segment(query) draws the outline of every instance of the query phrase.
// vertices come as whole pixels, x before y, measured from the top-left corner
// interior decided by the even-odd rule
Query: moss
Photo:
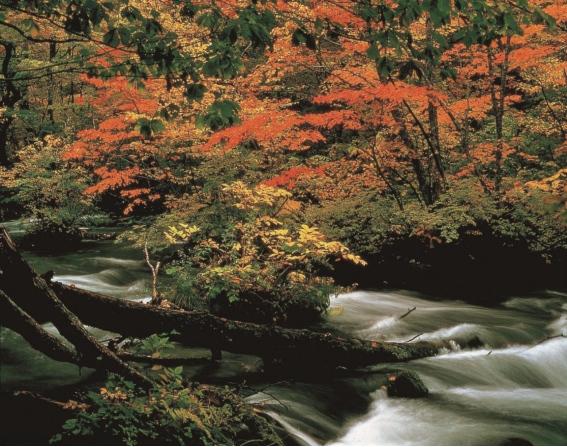
[[[389,396],[393,397],[414,398],[427,397],[429,393],[427,388],[417,374],[409,371],[402,371],[402,372],[390,374],[388,377],[387,391]]]

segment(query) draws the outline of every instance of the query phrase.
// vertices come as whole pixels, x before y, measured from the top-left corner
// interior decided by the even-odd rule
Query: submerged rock
[[[397,373],[393,373],[388,376],[387,392],[389,397],[419,398],[428,396],[429,391],[417,374],[409,371],[404,371]]]
[[[476,349],[483,347],[485,344],[479,337],[475,335],[470,339],[463,344],[462,346],[463,348]]]
[[[500,445],[503,446],[532,446],[533,444],[529,441],[525,439],[521,438],[517,438],[513,437],[514,438],[509,438],[503,441]]]

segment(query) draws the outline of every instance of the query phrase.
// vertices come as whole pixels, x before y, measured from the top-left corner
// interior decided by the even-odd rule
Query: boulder
[[[388,375],[387,392],[389,397],[417,398],[427,397],[430,392],[416,373],[408,371],[401,371],[403,372],[392,373]]]
[[[512,437],[505,440],[499,445],[504,446],[533,446],[533,444],[529,441],[525,439]]]

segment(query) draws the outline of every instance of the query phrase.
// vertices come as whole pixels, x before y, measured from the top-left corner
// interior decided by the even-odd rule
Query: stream
[[[398,365],[376,366],[365,370],[337,376],[322,377],[320,381],[285,381],[274,383],[254,383],[250,401],[263,404],[266,412],[280,423],[298,444],[365,445],[472,445],[501,444],[512,438],[522,439],[537,445],[567,445],[567,338],[558,336],[567,334],[567,294],[549,291],[523,296],[513,296],[489,308],[454,300],[442,300],[408,291],[392,290],[388,291],[357,291],[332,298],[332,311],[326,324],[351,335],[374,340],[406,341],[410,339],[454,341],[454,348],[434,357]],[[138,249],[108,241],[85,241],[79,251],[58,255],[24,252],[26,258],[39,273],[53,269],[57,281],[121,298],[139,300],[148,298],[149,274]],[[18,389],[45,391],[86,381],[91,372],[78,370],[76,366],[55,362],[30,348],[20,336],[6,329],[0,331],[0,384],[3,391]],[[223,361],[218,367],[185,367],[187,376],[219,383],[239,383],[261,369],[260,359],[251,356],[223,353]],[[389,398],[380,387],[386,370],[394,367],[415,371],[430,390],[430,397],[422,399]],[[178,347],[171,354],[193,356],[209,355],[207,350]],[[23,231],[20,221],[4,224],[14,238]],[[458,343],[467,342],[475,337],[483,343],[477,348],[459,349]],[[398,318],[415,306],[416,310],[403,319]],[[96,336],[104,337],[110,335],[96,330]],[[45,327],[56,333],[51,325]]]

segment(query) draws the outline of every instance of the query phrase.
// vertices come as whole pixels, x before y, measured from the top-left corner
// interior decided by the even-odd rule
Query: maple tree
[[[78,161],[91,168],[97,181],[85,190],[85,194],[91,196],[114,191],[125,201],[125,211],[126,215],[136,206],[157,200],[161,196],[150,189],[151,184],[165,179],[166,173],[156,171],[157,158],[160,152],[155,140],[155,135],[164,129],[162,122],[156,115],[160,104],[149,92],[161,88],[146,82],[146,87],[143,91],[128,83],[127,79],[119,76],[105,81],[94,78],[84,80],[96,88],[96,96],[89,98],[89,104],[98,116],[105,116],[94,129],[85,129],[78,132],[75,140],[63,155],[63,159]]]
[[[291,39],[287,39],[295,22],[284,22],[281,33],[286,39],[283,43],[276,41],[269,65],[260,68],[244,83],[248,96],[246,103],[249,113],[239,125],[216,133],[203,147],[207,150],[216,145],[228,151],[249,140],[268,150],[306,151],[329,139],[331,130],[355,131],[358,141],[352,140],[362,164],[370,164],[375,172],[376,185],[388,190],[403,207],[400,189],[407,188],[425,205],[431,205],[455,175],[475,174],[487,190],[500,190],[503,166],[511,152],[504,136],[504,117],[509,108],[526,98],[513,93],[512,74],[533,76],[534,69],[553,66],[554,78],[561,83],[562,66],[554,56],[560,51],[561,30],[550,29],[553,13],[560,21],[562,9],[548,2],[520,7],[494,7],[487,3],[472,9],[468,2],[442,3],[430,6],[410,3],[395,8],[387,5],[358,11],[354,2],[344,2],[339,6],[321,2],[311,9],[297,6],[296,20],[304,19],[303,28],[296,29]],[[322,72],[313,88],[315,94],[302,100],[311,102],[313,113],[297,113],[288,98],[276,100],[266,94],[265,86],[284,85],[292,70],[305,74],[309,64],[317,64]],[[491,115],[495,120],[494,145],[482,134],[483,141],[475,146],[473,124],[488,121]],[[262,87],[254,91],[250,84],[260,76],[263,80]],[[358,28],[362,15],[369,28],[362,35]],[[447,172],[448,168],[463,163],[467,166],[457,173]],[[274,74],[270,82],[266,82],[266,69]],[[310,30],[305,22],[306,17],[315,24]],[[295,61],[280,68],[284,59]]]
[[[26,96],[28,90],[35,82],[45,80],[52,83],[55,76],[84,73],[90,76],[105,77],[122,76],[133,82],[140,83],[151,78],[162,78],[165,82],[167,89],[180,88],[188,99],[201,99],[206,87],[200,82],[202,75],[225,79],[234,77],[242,63],[239,48],[245,42],[255,51],[268,45],[272,16],[266,8],[256,7],[255,2],[245,5],[230,4],[222,9],[212,1],[194,5],[189,2],[170,2],[151,4],[144,2],[110,2],[64,0],[41,3],[25,0],[0,3],[0,27],[7,36],[0,41],[3,52],[1,91],[2,120],[0,130],[0,161],[7,166],[11,160],[7,151],[8,133]],[[49,50],[31,70],[25,67],[25,58],[19,58],[19,47],[30,47],[34,48],[48,46]],[[48,113],[53,117],[53,89],[47,88]],[[120,49],[121,58],[106,58],[106,63],[101,63],[101,53],[112,53]],[[179,37],[180,22],[192,22],[192,26],[186,27],[191,32]],[[222,119],[233,119],[224,109],[220,114]]]

